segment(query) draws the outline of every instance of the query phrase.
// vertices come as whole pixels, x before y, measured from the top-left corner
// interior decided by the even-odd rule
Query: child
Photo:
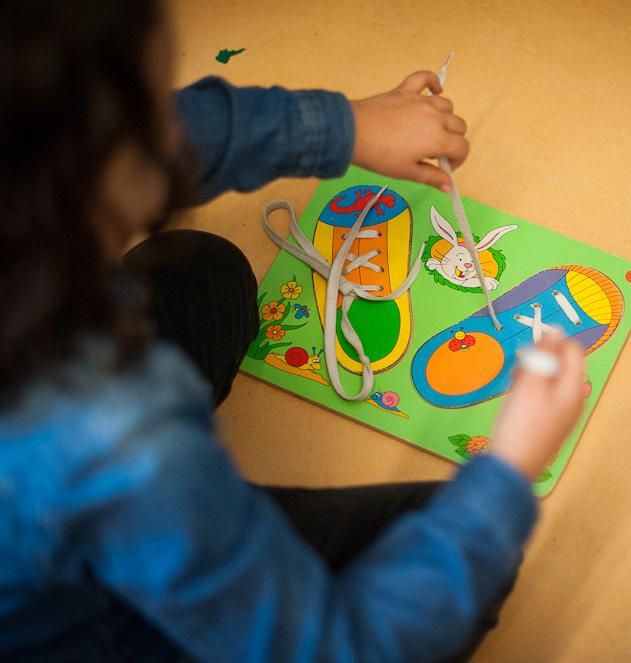
[[[184,135],[199,156],[195,170],[171,118],[169,38],[156,0],[6,0],[0,4],[0,193],[1,296],[0,367],[0,659],[10,661],[176,661],[185,656],[206,661],[416,661],[463,660],[495,619],[498,606],[510,583],[537,513],[530,485],[576,422],[581,410],[582,355],[575,345],[552,336],[543,343],[562,363],[557,378],[520,374],[496,427],[492,452],[467,464],[448,485],[396,485],[335,490],[264,489],[245,484],[214,437],[209,413],[224,399],[257,325],[256,282],[243,254],[224,239],[191,230],[154,235],[119,262],[123,249],[136,232],[154,228],[183,193],[182,169],[191,177],[198,203],[229,189],[251,190],[280,175],[336,177],[352,162],[385,174],[449,188],[447,176],[425,160],[444,154],[457,166],[467,157],[466,125],[453,111],[433,73],[415,73],[389,93],[352,103],[336,92],[238,89],[212,77],[176,94],[176,112]],[[159,341],[148,333],[139,309],[149,305]],[[148,281],[153,296],[145,303],[138,279]],[[427,87],[437,96],[420,96]]]

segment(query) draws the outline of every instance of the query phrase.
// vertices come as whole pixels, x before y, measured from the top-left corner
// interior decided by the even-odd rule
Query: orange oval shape
[[[455,351],[449,350],[449,341],[438,347],[429,358],[426,369],[426,376],[430,387],[439,393],[446,395],[463,395],[477,390],[483,387],[493,380],[500,372],[504,364],[504,351],[496,339],[486,334],[478,332],[474,332],[469,335],[475,338],[476,344],[464,350]]]

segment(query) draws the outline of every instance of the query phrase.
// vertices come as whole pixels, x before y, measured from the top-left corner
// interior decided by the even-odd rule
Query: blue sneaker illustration
[[[497,397],[510,389],[513,369],[520,349],[533,343],[533,330],[554,326],[581,343],[587,355],[602,346],[613,334],[623,315],[624,301],[620,291],[613,281],[599,271],[585,266],[571,265],[544,270],[533,276],[495,300],[494,307],[503,329],[497,332],[485,307],[457,324],[444,330],[424,343],[416,353],[412,362],[412,380],[420,396],[432,405],[443,408],[467,407]]]

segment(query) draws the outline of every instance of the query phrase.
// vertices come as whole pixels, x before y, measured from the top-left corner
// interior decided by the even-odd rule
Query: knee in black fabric
[[[241,250],[229,240],[217,235],[201,231],[185,229],[162,232],[153,236],[142,242],[127,253],[123,260],[124,265],[136,275],[151,278],[156,276],[156,272],[167,271],[172,275],[180,271],[185,275],[190,275],[192,266],[204,269],[214,269],[219,266],[224,270],[234,271],[254,277],[249,262]]]
[[[193,230],[178,230],[161,233],[153,236],[130,251],[123,260],[125,267],[146,283],[152,304],[151,311],[158,335],[171,341],[185,350],[203,373],[213,384],[218,402],[226,396],[248,346],[258,332],[259,324],[256,280],[250,265],[242,251],[229,241],[214,234]]]

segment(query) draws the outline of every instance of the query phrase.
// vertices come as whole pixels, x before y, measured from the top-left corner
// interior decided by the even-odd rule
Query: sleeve
[[[267,89],[256,87],[237,88],[217,77],[207,77],[175,94],[176,115],[183,126],[185,137],[198,156],[196,179],[197,203],[203,203],[227,190],[251,191],[281,176],[329,178],[342,175],[350,163],[354,142],[355,125],[350,104],[342,94],[320,90],[289,91],[277,86]]]
[[[437,653],[446,656],[465,645],[480,614],[511,576],[535,517],[535,502],[525,478],[493,457],[482,458],[465,465],[426,510],[408,514],[389,528],[373,546],[341,575],[332,576],[317,555],[300,540],[271,501],[240,479],[222,448],[210,438],[207,425],[191,403],[176,400],[160,409],[160,414],[128,430],[114,452],[92,458],[83,471],[74,471],[71,490],[83,493],[70,501],[81,504],[82,522],[75,527],[82,535],[81,551],[98,580],[137,609],[193,656],[203,661],[358,661],[432,660]]]

